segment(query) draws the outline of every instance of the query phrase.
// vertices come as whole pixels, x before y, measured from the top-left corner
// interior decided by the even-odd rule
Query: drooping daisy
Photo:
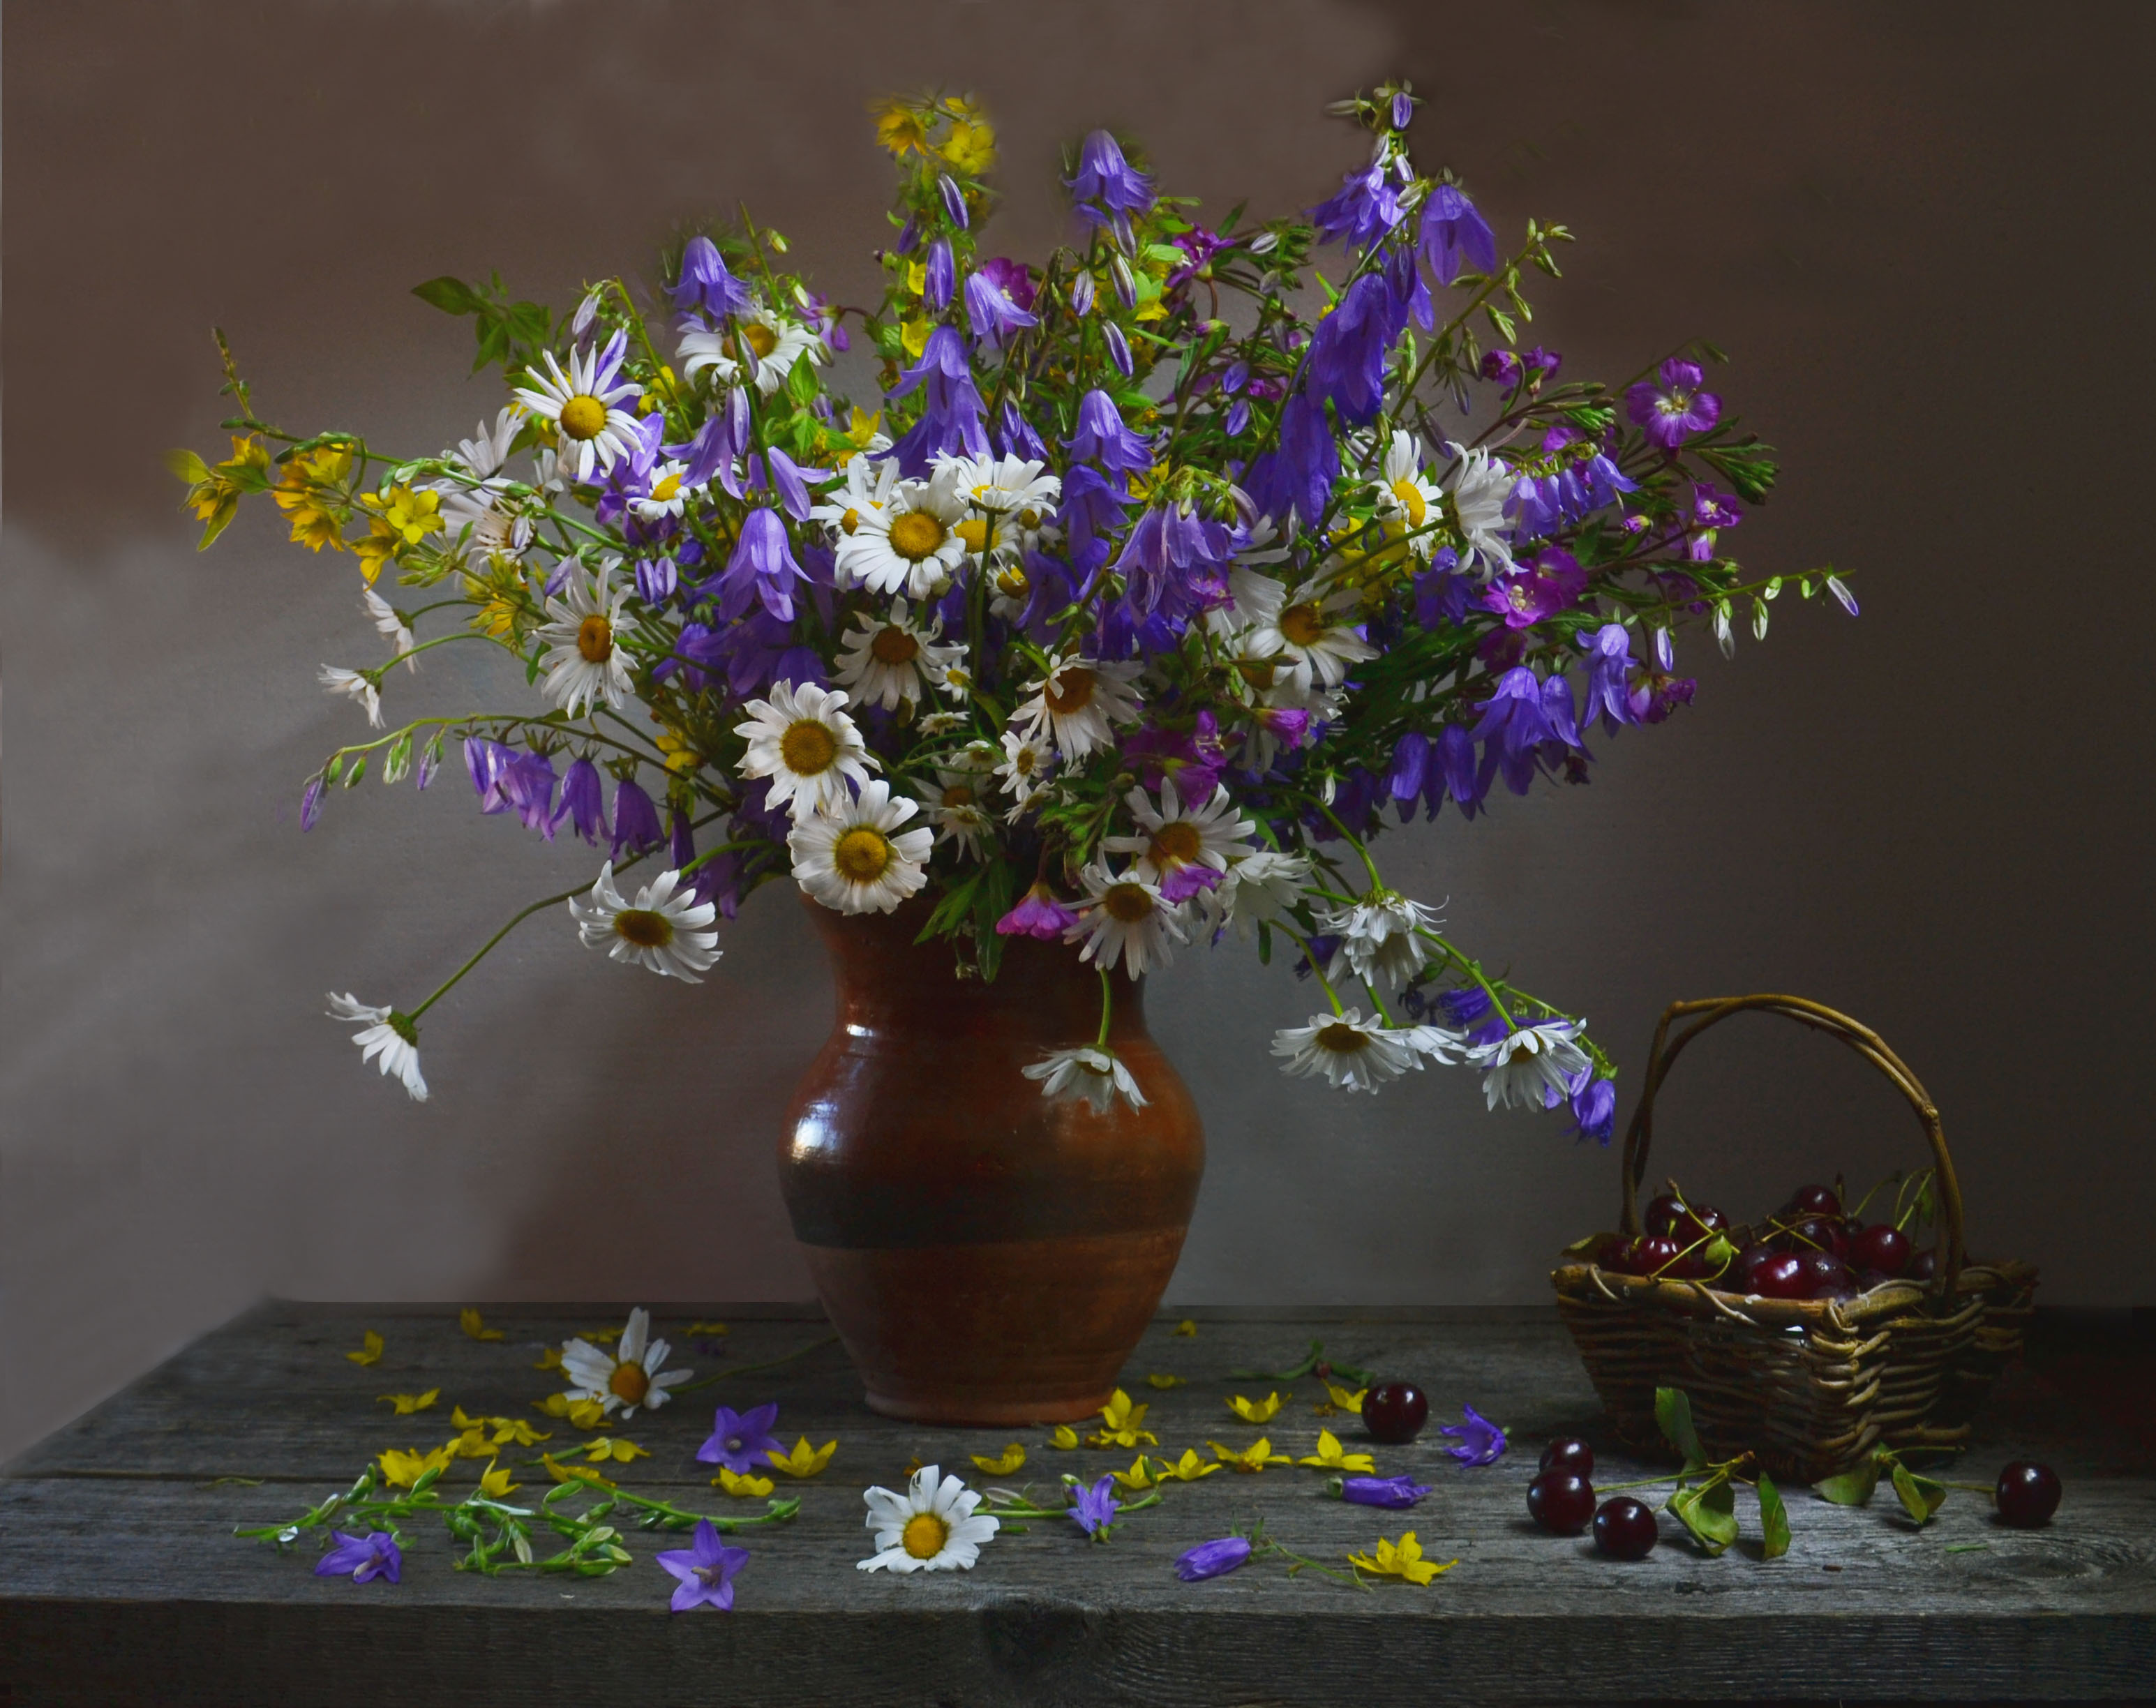
[[[1285,1059],[1281,1071],[1293,1076],[1313,1077],[1322,1073],[1332,1086],[1375,1093],[1380,1084],[1423,1065],[1412,1028],[1389,1028],[1375,1020],[1363,1022],[1358,1008],[1350,1008],[1338,1014],[1314,1014],[1306,1027],[1281,1029],[1276,1035],[1271,1053]]]
[[[372,678],[363,673],[325,664],[319,668],[318,679],[326,693],[346,695],[365,710],[371,727],[384,727],[380,709],[379,691]]]
[[[640,890],[633,905],[624,899],[614,882],[612,860],[606,862],[588,898],[571,898],[568,905],[584,946],[608,948],[612,958],[690,982],[701,982],[700,974],[720,958],[717,932],[711,929],[717,911],[713,903],[696,901],[693,889],[683,886],[680,870],[664,871]]]
[[[428,484],[441,495],[440,510],[448,550],[461,554],[516,555],[530,544],[533,526],[529,518],[512,505],[505,491],[511,483],[502,472],[513,442],[528,418],[523,408],[513,403],[502,408],[491,430],[483,421],[477,424],[474,438],[460,441],[455,452],[444,453],[444,460],[459,467],[466,478],[447,476]]]
[[[417,672],[417,658],[411,656],[416,644],[414,634],[403,617],[372,587],[362,587],[362,608],[381,634],[390,643],[393,649],[392,664],[403,658],[409,671]]]
[[[916,726],[918,734],[925,737],[949,733],[966,727],[969,720],[964,712],[944,710],[925,715],[919,719]]]
[[[749,743],[741,766],[745,777],[771,777],[769,806],[788,804],[797,822],[823,808],[838,808],[847,798],[846,779],[865,785],[870,768],[881,762],[866,748],[852,719],[842,709],[850,700],[846,692],[781,680],[773,685],[769,700],[750,700],[744,709],[752,716],[734,730]]]
[[[1141,703],[1132,686],[1140,666],[1070,656],[1061,659],[1014,711],[1010,721],[1013,729],[1034,736],[1048,736],[1061,755],[1074,760],[1114,745],[1113,725],[1135,723]]]
[[[1417,557],[1428,560],[1435,549],[1436,530],[1427,526],[1436,518],[1443,492],[1420,469],[1418,443],[1413,433],[1400,428],[1393,433],[1375,494],[1378,515],[1403,525],[1408,534],[1408,546]]]
[[[1078,905],[1078,919],[1065,935],[1069,941],[1086,940],[1080,957],[1104,971],[1112,968],[1120,958],[1128,976],[1135,981],[1152,966],[1166,966],[1171,959],[1170,941],[1188,941],[1180,921],[1181,909],[1164,900],[1159,889],[1130,873],[1112,875],[1097,860],[1081,874],[1086,894]]]
[[[975,772],[938,768],[934,782],[916,782],[916,792],[923,803],[928,821],[937,828],[938,843],[947,841],[957,845],[968,856],[977,859],[982,856],[983,840],[993,833],[993,818],[981,803],[982,778]]]
[[[1226,788],[1216,786],[1209,800],[1200,805],[1186,808],[1181,800],[1181,787],[1172,778],[1163,778],[1157,811],[1141,787],[1132,789],[1125,798],[1142,834],[1106,838],[1101,845],[1106,850],[1137,855],[1132,870],[1140,877],[1159,886],[1167,900],[1181,902],[1209,885],[1197,875],[1201,869],[1224,875],[1231,861],[1255,853],[1250,840],[1257,829],[1254,821],[1240,818]]]
[[[552,351],[542,352],[546,372],[526,368],[530,387],[516,388],[515,398],[534,415],[555,423],[560,442],[558,452],[563,472],[581,483],[608,471],[640,442],[635,417],[620,406],[640,395],[641,387],[619,372],[626,346],[625,332],[618,331],[601,351],[573,352],[566,373]]]
[[[1581,1023],[1563,1018],[1520,1028],[1471,1052],[1468,1061],[1486,1069],[1484,1081],[1487,1109],[1516,1105],[1535,1108],[1551,1107],[1568,1095],[1571,1082],[1590,1066],[1588,1056],[1573,1041],[1583,1028]]]
[[[538,628],[535,639],[551,646],[542,659],[542,692],[574,718],[602,701],[616,709],[627,703],[632,693],[627,657],[616,636],[629,587],[615,587],[613,578],[618,560],[609,557],[587,575],[571,569],[560,595],[548,598],[546,608],[551,620]]]
[[[1251,628],[1276,626],[1285,600],[1286,585],[1276,577],[1238,562],[1229,572],[1229,603],[1207,611],[1206,623],[1215,634],[1229,639]]]
[[[941,591],[963,562],[968,547],[957,530],[968,514],[968,505],[950,479],[941,477],[930,481],[900,481],[892,487],[887,505],[853,511],[856,524],[851,534],[842,534],[836,555],[836,572],[842,585],[857,582],[875,592],[922,598]]]
[[[889,509],[898,483],[897,463],[893,459],[877,459],[857,451],[843,465],[844,485],[811,507],[810,518],[836,531],[839,537],[839,584],[843,587],[849,583],[844,564],[846,541],[857,532],[864,513],[880,512]]]
[[[1341,939],[1327,974],[1336,980],[1349,971],[1368,983],[1384,980],[1396,986],[1407,984],[1429,960],[1429,951],[1417,934],[1442,923],[1439,911],[1389,890],[1374,890],[1354,905],[1332,909],[1322,919],[1323,931]]]
[[[981,1545],[995,1536],[1001,1525],[996,1517],[975,1513],[983,1497],[955,1475],[942,1476],[939,1466],[931,1464],[916,1470],[903,1495],[877,1485],[865,1490],[865,1525],[874,1534],[875,1557],[857,1563],[861,1571],[888,1570],[905,1573],[922,1571],[969,1569],[977,1562]]]
[[[1513,561],[1506,534],[1510,528],[1504,514],[1505,504],[1517,482],[1513,471],[1485,449],[1467,449],[1450,441],[1445,449],[1460,464],[1449,492],[1457,529],[1467,549],[1461,567],[1479,572],[1484,579],[1513,569]]]
[[[803,890],[822,904],[847,915],[891,911],[927,883],[925,864],[934,842],[934,831],[925,826],[901,832],[899,828],[921,810],[916,802],[904,797],[892,798],[888,783],[880,779],[865,783],[856,801],[842,799],[829,809],[799,819],[788,838],[794,876]]]
[[[741,337],[754,362],[755,383],[762,396],[773,396],[804,353],[817,366],[829,360],[829,351],[815,332],[764,307],[753,306],[740,317]],[[740,353],[731,330],[715,331],[696,328],[684,333],[676,349],[687,377],[693,378],[706,368],[714,369],[722,382],[732,383],[739,369]]]
[[[1305,598],[1285,606],[1270,623],[1255,624],[1241,637],[1244,655],[1253,659],[1286,659],[1294,686],[1306,695],[1315,686],[1337,687],[1345,678],[1349,664],[1378,656],[1378,649],[1364,641],[1355,631],[1349,618],[1359,597],[1353,589],[1340,588],[1318,598]]]
[[[1260,849],[1230,862],[1219,885],[1194,899],[1202,917],[1212,927],[1232,919],[1241,931],[1250,922],[1278,919],[1299,900],[1311,871],[1306,858]]]
[[[911,618],[906,599],[895,599],[887,617],[857,611],[834,668],[839,680],[852,694],[855,705],[875,704],[891,710],[921,697],[926,684],[940,684],[947,670],[963,656],[963,647],[937,644],[942,624],[937,618],[924,632]]]
[[[355,1034],[352,1041],[362,1050],[362,1062],[377,1062],[379,1070],[384,1076],[394,1073],[413,1100],[427,1100],[429,1094],[420,1069],[417,1044],[418,1028],[408,1018],[391,1008],[371,1007],[359,1003],[352,995],[327,993],[329,1017],[346,1023],[362,1023],[363,1029]]]
[[[1106,1113],[1120,1094],[1134,1107],[1145,1107],[1148,1103],[1127,1066],[1111,1053],[1090,1046],[1051,1052],[1041,1060],[1020,1069],[1025,1077],[1042,1082],[1042,1095],[1051,1101],[1083,1100],[1095,1113]]]
[[[649,1340],[649,1316],[645,1308],[633,1308],[612,1354],[579,1337],[568,1340],[562,1349],[562,1370],[573,1386],[567,1397],[572,1402],[587,1399],[597,1402],[606,1414],[620,1407],[624,1420],[633,1417],[639,1407],[651,1411],[672,1398],[668,1389],[690,1379],[692,1370],[663,1368],[670,1347],[665,1339]]]

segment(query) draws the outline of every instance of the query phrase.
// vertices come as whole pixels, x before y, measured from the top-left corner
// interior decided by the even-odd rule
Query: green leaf
[[[459,315],[476,312],[484,306],[483,299],[470,286],[452,276],[444,275],[424,282],[412,288],[412,294],[443,311]]]
[[[1688,1395],[1682,1390],[1672,1387],[1657,1387],[1656,1393],[1656,1414],[1657,1424],[1666,1439],[1683,1455],[1686,1471],[1705,1465],[1708,1459],[1696,1430]]]
[[[1270,966],[1272,950],[1272,942],[1270,925],[1265,922],[1260,922],[1257,937],[1259,958],[1261,965]]]
[[[1771,447],[1753,444],[1742,446],[1720,446],[1701,448],[1697,454],[1702,461],[1729,480],[1739,496],[1748,502],[1758,503],[1765,500],[1778,475],[1779,465],[1771,454]]]
[[[1720,1555],[1737,1539],[1738,1534],[1733,1487],[1726,1476],[1718,1475],[1705,1484],[1678,1490],[1666,1505],[1710,1555]]]
[[[209,469],[203,459],[191,449],[178,448],[166,452],[164,459],[167,467],[177,478],[191,485],[200,483],[208,478]]]
[[[1867,1504],[1875,1491],[1879,1475],[1878,1461],[1869,1459],[1852,1469],[1820,1480],[1814,1485],[1815,1493],[1830,1503],[1849,1506],[1861,1506]]]
[[[1943,1485],[1931,1479],[1917,1475],[1897,1461],[1892,1467],[1892,1484],[1909,1516],[1919,1527],[1928,1522],[1943,1504],[1947,1492]]]
[[[809,353],[804,351],[788,373],[785,388],[797,403],[804,407],[814,400],[818,388],[815,365]]]
[[[1787,1553],[1791,1538],[1785,1505],[1774,1482],[1762,1471],[1756,1482],[1763,1539],[1763,1559],[1778,1559]]]

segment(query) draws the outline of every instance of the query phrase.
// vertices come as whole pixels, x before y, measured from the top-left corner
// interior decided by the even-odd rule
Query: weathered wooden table
[[[672,1581],[649,1557],[684,1537],[631,1531],[634,1563],[605,1578],[461,1573],[439,1519],[409,1519],[402,1584],[314,1577],[311,1544],[284,1554],[231,1531],[298,1516],[388,1448],[428,1449],[451,1435],[450,1410],[526,1417],[565,1445],[589,1437],[532,1408],[559,1381],[534,1367],[539,1349],[621,1313],[490,1310],[501,1341],[468,1338],[452,1311],[270,1305],[217,1332],[9,1465],[0,1480],[0,1701],[326,1705],[518,1701],[939,1704],[1595,1701],[1622,1700],[2064,1700],[2156,1696],[2156,1356],[2126,1327],[2052,1334],[2005,1382],[1958,1476],[1980,1481],[2008,1457],[2033,1454],[2061,1471],[2066,1503],[2046,1531],[2005,1530],[1979,1496],[1956,1494],[1929,1529],[1911,1528],[1887,1495],[1852,1511],[1791,1490],[1792,1551],[1763,1562],[1753,1541],[1702,1558],[1669,1519],[1649,1560],[1622,1565],[1528,1524],[1522,1495],[1543,1439],[1599,1430],[1594,1396],[1553,1320],[1444,1320],[1367,1311],[1199,1317],[1194,1339],[1157,1324],[1125,1378],[1168,1452],[1257,1437],[1224,1403],[1276,1385],[1223,1379],[1229,1368],[1291,1365],[1316,1336],[1336,1357],[1421,1381],[1443,1415],[1413,1448],[1377,1450],[1381,1472],[1414,1471],[1436,1489],[1413,1513],[1376,1511],[1324,1498],[1322,1472],[1286,1467],[1173,1486],[1101,1547],[1059,1519],[991,1541],[970,1573],[865,1575],[864,1485],[901,1486],[915,1457],[963,1470],[978,1486],[1127,1467],[1132,1451],[1055,1451],[1045,1428],[973,1433],[899,1424],[870,1414],[836,1345],[716,1383],[616,1429],[651,1452],[618,1471],[625,1486],[700,1511],[746,1515],[694,1458],[716,1403],[780,1403],[780,1434],[840,1443],[829,1469],[804,1484],[798,1518],[736,1536],[752,1551],[732,1613],[668,1613]],[[1262,1560],[1219,1580],[1185,1585],[1171,1568],[1183,1550],[1260,1517],[1281,1543],[1327,1562],[1412,1528],[1431,1557],[1460,1563],[1425,1588],[1394,1582],[1365,1592]],[[827,1335],[813,1311],[657,1311],[679,1346],[690,1316],[725,1318],[732,1332],[676,1354],[703,1376],[783,1357]],[[1490,1468],[1457,1467],[1434,1429],[1466,1402],[1510,1428],[1514,1449]],[[1298,1457],[1314,1449],[1322,1387],[1307,1377],[1262,1434]],[[969,1462],[1017,1437],[1029,1457],[1015,1477],[982,1477]],[[1602,1449],[1598,1484],[1649,1474],[1653,1466]],[[436,1407],[400,1418],[375,1396],[433,1389]],[[387,1344],[371,1368],[346,1360],[371,1327]],[[526,1499],[552,1487],[542,1466],[520,1472]],[[1188,1385],[1156,1392],[1151,1372],[1185,1376]],[[480,1467],[460,1460],[447,1480],[459,1490]]]

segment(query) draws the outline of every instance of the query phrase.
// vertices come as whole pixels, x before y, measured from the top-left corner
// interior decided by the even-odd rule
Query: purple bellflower
[[[308,782],[304,789],[299,814],[300,827],[303,833],[311,830],[319,820],[326,786],[324,778],[317,777]]]
[[[1308,351],[1306,382],[1312,395],[1330,399],[1347,425],[1363,425],[1373,418],[1383,399],[1385,356],[1404,326],[1406,305],[1399,301],[1385,277],[1368,273],[1352,285],[1332,312],[1318,322]]]
[[[1243,1537],[1233,1536],[1203,1543],[1183,1554],[1175,1563],[1176,1574],[1184,1582],[1203,1581],[1224,1575],[1245,1565],[1252,1555],[1252,1544]]]
[[[1199,808],[1212,799],[1226,762],[1215,714],[1207,710],[1198,714],[1191,731],[1173,731],[1149,724],[1126,741],[1122,750],[1127,762],[1134,762],[1142,783],[1157,792],[1172,778],[1179,800],[1188,807]]]
[[[1127,536],[1114,567],[1126,581],[1125,601],[1133,618],[1142,618],[1159,611],[1179,628],[1204,610],[1228,602],[1228,572],[1235,545],[1229,526],[1175,502],[1146,509]]]
[[[924,301],[930,310],[939,314],[949,305],[955,288],[955,269],[951,245],[947,239],[938,238],[931,244],[924,267]]]
[[[573,760],[563,781],[559,804],[553,815],[556,825],[565,817],[571,820],[574,833],[595,847],[599,837],[609,834],[604,816],[600,773],[593,761],[587,757]]]
[[[1699,364],[1676,356],[1661,362],[1657,380],[1639,382],[1626,389],[1627,415],[1651,444],[1666,451],[1673,451],[1690,436],[1710,429],[1719,421],[1721,402],[1717,395],[1699,389],[1704,375]]]
[[[1105,1541],[1120,1504],[1113,1496],[1114,1476],[1104,1474],[1091,1488],[1080,1490],[1069,1513],[1073,1521],[1092,1541]]]
[[[1077,915],[1057,899],[1045,881],[1034,884],[995,926],[998,936],[1024,936],[1047,941],[1060,941],[1066,931],[1076,924]]]
[[[1365,169],[1344,174],[1341,188],[1334,196],[1308,211],[1307,216],[1318,229],[1322,243],[1348,241],[1363,249],[1383,239],[1403,218],[1397,189],[1383,160],[1373,159]]]
[[[401,1550],[388,1531],[377,1531],[362,1538],[339,1531],[331,1531],[336,1545],[321,1557],[314,1568],[315,1576],[350,1576],[355,1583],[363,1583],[378,1577],[397,1584],[401,1577]]]
[[[1345,1477],[1340,1480],[1340,1497],[1347,1502],[1394,1510],[1413,1508],[1434,1486],[1417,1484],[1411,1475],[1404,1475],[1388,1479],[1361,1476]]]
[[[1037,316],[1021,307],[983,270],[973,273],[966,281],[964,296],[966,310],[975,339],[998,349],[1013,332],[1039,325]]]
[[[1616,1098],[1614,1081],[1593,1076],[1591,1069],[1584,1069],[1576,1076],[1569,1099],[1573,1121],[1572,1131],[1578,1140],[1593,1139],[1606,1148],[1613,1136]]]
[[[1618,726],[1638,722],[1629,701],[1629,677],[1633,664],[1629,633],[1623,624],[1611,622],[1580,636],[1590,662],[1584,721],[1591,723],[1599,712],[1603,718],[1605,733],[1614,734]]]
[[[619,864],[625,856],[640,854],[661,844],[665,840],[656,808],[648,794],[632,779],[624,779],[618,784],[613,806],[610,859]]]
[[[1504,672],[1490,699],[1479,706],[1484,716],[1470,733],[1470,740],[1486,742],[1486,766],[1494,760],[1502,767],[1508,787],[1516,794],[1525,795],[1534,776],[1537,748],[1545,741],[1558,741],[1570,747],[1580,745],[1569,688],[1560,675],[1543,681],[1530,667],[1517,666]]]
[[[1466,196],[1455,185],[1440,184],[1433,187],[1423,209],[1419,236],[1424,260],[1440,285],[1450,286],[1463,269],[1463,261],[1483,274],[1495,274],[1497,262],[1494,236],[1489,225]]]
[[[716,478],[728,494],[739,499],[742,491],[737,461],[751,444],[751,419],[745,390],[737,387],[731,393],[726,408],[711,417],[692,439],[685,443],[663,447],[668,455],[685,459],[687,465],[681,477],[685,490],[702,486]]]
[[[1291,510],[1309,523],[1323,515],[1337,470],[1337,455],[1332,431],[1321,401],[1300,392],[1284,404],[1276,446],[1253,461],[1241,484],[1262,513],[1282,523]]]
[[[957,183],[948,174],[939,174],[938,187],[947,215],[956,227],[963,230],[969,227],[968,210],[963,192]]]
[[[715,1526],[708,1518],[698,1521],[690,1549],[658,1552],[654,1561],[679,1581],[670,1602],[672,1611],[681,1613],[704,1604],[727,1612],[733,1607],[733,1578],[750,1560],[748,1550],[724,1545]]]
[[[807,520],[813,503],[806,482],[829,479],[830,470],[801,468],[784,450],[774,446],[763,454],[763,459],[767,467],[773,490],[778,495],[785,510],[798,521]]]
[[[773,510],[760,506],[750,510],[742,523],[739,539],[719,580],[722,610],[728,618],[739,618],[757,606],[780,621],[790,621],[794,614],[790,584],[807,577],[793,555],[785,526]]]
[[[1101,324],[1103,339],[1111,362],[1125,377],[1132,377],[1134,372],[1134,361],[1127,341],[1121,328],[1114,321],[1104,320]]]
[[[556,778],[551,757],[527,751],[519,752],[490,739],[468,737],[465,745],[466,764],[483,813],[492,814],[514,810],[526,828],[537,830],[550,842],[552,839]]]
[[[660,605],[673,597],[679,586],[678,565],[672,555],[660,555],[638,558],[634,567],[634,580],[639,597],[649,604]]]
[[[766,1454],[785,1450],[771,1431],[779,1413],[777,1403],[767,1403],[740,1414],[723,1405],[716,1409],[711,1436],[698,1449],[696,1456],[701,1462],[722,1465],[737,1475],[744,1475],[767,1462]]]
[[[1154,197],[1152,177],[1132,168],[1115,138],[1105,129],[1089,132],[1081,143],[1076,173],[1065,181],[1081,213],[1097,223],[1106,223],[1095,204],[1114,213],[1142,214],[1152,207]]]
[[[1478,1414],[1471,1405],[1462,1405],[1466,1421],[1463,1424],[1442,1426],[1439,1433],[1459,1443],[1444,1451],[1465,1465],[1477,1466],[1490,1464],[1507,1450],[1507,1442],[1502,1428]]]
[[[1076,459],[1092,461],[1110,473],[1127,474],[1145,472],[1152,467],[1152,450],[1150,441],[1128,428],[1112,399],[1103,391],[1095,387],[1080,401],[1075,433],[1063,443]]]
[[[1012,399],[1005,399],[991,433],[998,455],[1014,456],[1047,463],[1052,460],[1039,434]]]
[[[1105,561],[1106,537],[1120,531],[1127,524],[1127,515],[1118,498],[1116,485],[1096,469],[1080,463],[1070,466],[1064,479],[1058,522],[1070,537],[1074,563],[1094,556],[1095,542],[1100,542],[1100,551],[1094,562]]]
[[[709,237],[700,236],[691,239],[684,251],[680,276],[671,292],[675,308],[682,312],[699,311],[715,322],[745,310],[750,302],[750,289],[728,269],[717,247]]]
[[[921,360],[904,372],[888,398],[895,400],[925,386],[921,419],[886,454],[896,459],[901,473],[912,479],[924,476],[934,456],[963,451],[973,456],[988,455],[989,449],[982,419],[985,407],[974,384],[963,338],[955,328],[942,325],[930,333]]]

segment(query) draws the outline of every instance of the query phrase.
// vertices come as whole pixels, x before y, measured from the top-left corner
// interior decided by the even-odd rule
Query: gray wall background
[[[498,407],[495,385],[465,378],[470,331],[405,294],[417,280],[498,266],[522,292],[566,304],[587,274],[644,267],[670,219],[745,198],[842,297],[866,293],[886,182],[863,111],[874,93],[937,81],[980,93],[1003,129],[1005,248],[1037,254],[1058,236],[1055,150],[1096,122],[1142,131],[1168,188],[1271,210],[1317,201],[1360,151],[1321,103],[1400,70],[1426,95],[1417,153],[1457,163],[1505,238],[1533,213],[1581,236],[1537,324],[1575,372],[1614,378],[1695,333],[1737,356],[1719,388],[1786,456],[1785,485],[1739,536],[1758,569],[1841,565],[1866,602],[1861,621],[1784,600],[1770,639],[1725,667],[1697,638],[1698,705],[1664,727],[1601,743],[1597,780],[1381,844],[1394,873],[1530,987],[1577,1005],[1635,1067],[1667,1000],[1765,987],[1815,995],[1876,1025],[1930,1082],[1964,1174],[1974,1247],[2040,1261],[2055,1303],[2152,1304],[2142,738],[2148,701],[2143,536],[2150,13],[2140,7],[1597,4],[474,5],[15,6],[5,39],[6,808],[0,930],[0,1456],[28,1442],[254,1297],[753,1300],[805,1296],[769,1160],[788,1088],[828,1022],[828,979],[791,894],[760,892],[699,990],[587,956],[562,918],[527,925],[427,1027],[428,1106],[362,1071],[321,992],[411,1003],[517,905],[588,876],[586,854],[478,817],[460,776],[421,797],[370,784],[297,834],[298,783],[358,719],[314,687],[316,663],[374,660],[350,559],[312,559],[258,514],[199,558],[157,452],[218,444],[211,322],[229,331],[268,415],[432,452]],[[1196,1303],[1532,1303],[1558,1244],[1614,1217],[1614,1156],[1567,1141],[1556,1119],[1484,1116],[1471,1079],[1438,1073],[1353,1102],[1272,1073],[1268,1033],[1308,1013],[1306,992],[1235,946],[1183,958],[1155,987],[1154,1021],[1207,1111],[1213,1162],[1173,1298]],[[1762,1023],[1690,1058],[1661,1125],[1671,1168],[1741,1213],[1838,1167],[1864,1178],[1914,1157],[1915,1126],[1851,1058]],[[396,698],[416,713],[501,697],[448,649]]]

